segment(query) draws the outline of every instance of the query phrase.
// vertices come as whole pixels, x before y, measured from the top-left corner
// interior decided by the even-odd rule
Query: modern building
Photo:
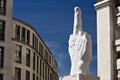
[[[57,69],[57,63],[53,56],[51,52],[45,44],[44,42],[39,35],[32,26],[25,22],[18,19],[12,17],[12,12],[13,0],[0,0],[0,80],[58,80]]]
[[[98,75],[100,78],[100,80],[120,80],[120,0],[97,0],[96,4],[94,5],[96,9],[97,13],[97,48],[98,58],[97,56],[98,60]]]

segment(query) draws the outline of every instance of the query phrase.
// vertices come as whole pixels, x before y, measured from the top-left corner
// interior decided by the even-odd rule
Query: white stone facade
[[[96,9],[97,13],[97,51],[98,49],[97,53],[98,63],[97,62],[98,66],[98,76],[99,76],[101,80],[117,80],[117,79],[119,80],[118,75],[119,77],[119,71],[117,71],[117,69],[119,66],[119,61],[118,56],[119,51],[118,50],[120,49],[118,44],[119,42],[120,36],[119,32],[120,34],[119,26],[120,20],[119,15],[120,13],[119,8],[120,7],[116,6],[116,1],[118,0],[98,0],[98,2],[94,5]]]

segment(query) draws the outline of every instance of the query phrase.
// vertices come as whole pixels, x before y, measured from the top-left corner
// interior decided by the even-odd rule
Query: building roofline
[[[33,26],[28,23],[24,21],[14,17],[12,19],[24,24],[25,25],[32,29],[33,31],[34,29],[34,31],[40,39],[42,43],[43,43],[50,53],[52,56],[53,54],[52,53],[43,40],[40,36],[35,29],[36,28],[31,27]],[[55,61],[56,61],[56,60],[55,59]]]

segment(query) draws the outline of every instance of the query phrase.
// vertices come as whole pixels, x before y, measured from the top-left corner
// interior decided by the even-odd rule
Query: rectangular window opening
[[[6,0],[0,0],[0,14],[5,15],[6,11]]]
[[[5,21],[0,21],[0,40],[2,40],[3,41],[5,37]]]
[[[16,45],[16,49],[15,54],[16,52],[15,60],[17,63],[21,63],[22,57],[22,47],[18,45]]]
[[[19,68],[15,68],[15,80],[21,80],[21,69]]]
[[[3,67],[4,63],[4,47],[0,47],[0,67]]]
[[[27,48],[26,51],[26,65],[30,67],[30,49]]]

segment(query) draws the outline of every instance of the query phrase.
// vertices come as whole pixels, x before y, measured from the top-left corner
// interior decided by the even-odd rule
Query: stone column
[[[113,0],[99,0],[99,2],[98,2],[94,5],[96,9],[97,13],[97,53],[98,63],[97,61],[98,67],[98,75],[101,79],[102,80],[117,80],[114,77],[115,73],[114,75],[114,54],[115,56],[113,48],[114,43],[113,45],[114,40],[113,35],[113,28],[114,26],[113,21],[114,21],[113,17],[114,13],[113,14],[114,6]]]

